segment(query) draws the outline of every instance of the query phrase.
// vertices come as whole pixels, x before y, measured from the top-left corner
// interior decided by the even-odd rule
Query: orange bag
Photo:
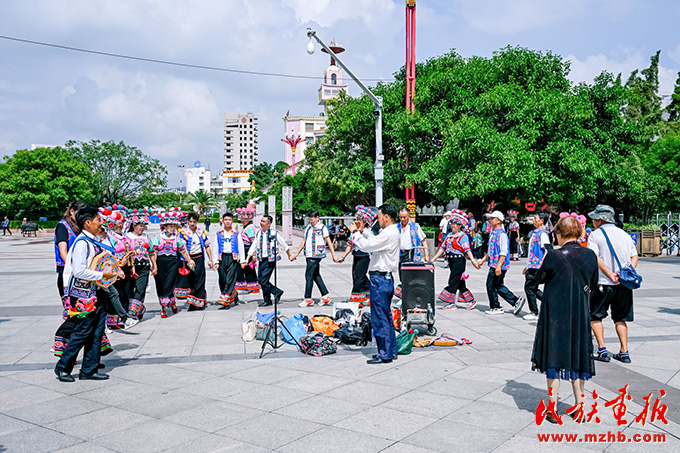
[[[401,323],[402,319],[401,314],[401,309],[399,308],[392,308],[392,314],[393,322],[395,330],[400,331],[401,329]]]
[[[321,332],[331,337],[332,337],[335,330],[340,329],[331,318],[323,315],[322,315],[312,317],[310,321],[312,326],[315,331]]]

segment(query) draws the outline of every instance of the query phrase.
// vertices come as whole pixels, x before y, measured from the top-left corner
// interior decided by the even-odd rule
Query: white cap
[[[494,210],[491,214],[487,214],[487,217],[490,218],[497,218],[503,222],[505,217],[504,217],[503,213],[497,210],[495,212]]]
[[[452,215],[451,211],[447,211],[443,213],[443,216],[450,216]]]

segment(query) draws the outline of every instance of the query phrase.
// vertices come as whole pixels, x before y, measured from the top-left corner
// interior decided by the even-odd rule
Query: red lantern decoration
[[[536,209],[536,204],[534,203],[525,203],[525,209],[530,212],[534,212]]]

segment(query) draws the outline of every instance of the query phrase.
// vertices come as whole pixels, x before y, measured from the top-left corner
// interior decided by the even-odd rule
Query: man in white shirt
[[[330,239],[329,232],[326,226],[321,223],[318,211],[313,210],[308,213],[308,218],[309,224],[305,230],[304,234],[304,238],[292,259],[295,260],[304,248],[306,259],[306,269],[305,274],[306,284],[305,288],[304,299],[298,306],[305,307],[313,306],[314,302],[312,295],[313,285],[316,284],[322,296],[320,305],[328,305],[332,302],[329,296],[329,292],[320,274],[320,262],[326,255],[326,247],[330,250],[334,262],[338,262],[333,245]]]
[[[86,205],[76,213],[76,222],[82,232],[74,243],[67,256],[64,273],[66,280],[65,295],[70,305],[68,312],[69,317],[67,321],[74,324],[72,333],[64,351],[55,367],[55,373],[61,382],[75,382],[71,375],[80,349],[84,348],[83,362],[79,374],[79,379],[105,380],[110,377],[106,374],[97,372],[101,355],[101,344],[105,329],[105,318],[104,298],[98,298],[95,281],[112,278],[122,273],[94,271],[89,269],[93,258],[104,249],[98,237],[101,230],[102,220],[97,209]]]
[[[440,244],[443,243],[446,238],[446,237],[450,231],[449,222],[449,221],[451,217],[451,213],[450,211],[446,211],[443,215],[443,217],[440,221],[439,228],[440,226],[441,234],[441,240]]]
[[[620,269],[607,241],[607,237],[622,267],[632,266],[636,268],[638,261],[638,254],[631,237],[623,230],[615,226],[615,213],[613,208],[607,205],[598,205],[594,211],[589,214],[595,228],[588,238],[588,247],[595,252],[598,257],[599,275],[598,279],[599,287],[592,292],[590,305],[591,321],[591,326],[598,344],[598,350],[594,356],[595,360],[607,362],[611,359],[605,345],[602,320],[606,317],[610,306],[612,317],[620,343],[620,352],[611,356],[615,359],[624,363],[631,363],[628,347],[628,331],[627,322],[634,321],[633,304],[633,291],[619,284],[618,278]]]
[[[361,250],[371,253],[369,268],[370,283],[371,321],[379,353],[366,362],[372,364],[388,363],[397,358],[397,349],[395,333],[391,310],[391,302],[394,292],[394,283],[392,274],[399,269],[400,234],[396,225],[397,212],[391,205],[385,204],[379,207],[378,220],[382,229],[379,235],[371,236],[368,231],[364,232],[363,222],[355,222],[350,225],[353,241]]]
[[[257,232],[253,243],[248,253],[248,261],[253,260],[257,257],[258,267],[258,280],[261,286],[263,294],[263,301],[257,305],[262,306],[272,306],[272,300],[271,296],[274,295],[277,304],[283,295],[284,291],[274,285],[270,281],[271,275],[275,269],[276,261],[281,260],[280,251],[286,252],[290,261],[294,260],[287,244],[281,235],[275,230],[269,230],[273,220],[271,216],[267,215],[262,217],[260,224],[262,229]],[[241,268],[244,268],[247,263],[243,263]]]

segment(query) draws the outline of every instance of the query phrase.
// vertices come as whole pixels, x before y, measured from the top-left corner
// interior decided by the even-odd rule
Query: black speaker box
[[[411,262],[407,262],[402,265],[402,312],[416,308],[427,309],[429,308],[434,309],[435,298],[434,281],[434,265],[427,263]]]

